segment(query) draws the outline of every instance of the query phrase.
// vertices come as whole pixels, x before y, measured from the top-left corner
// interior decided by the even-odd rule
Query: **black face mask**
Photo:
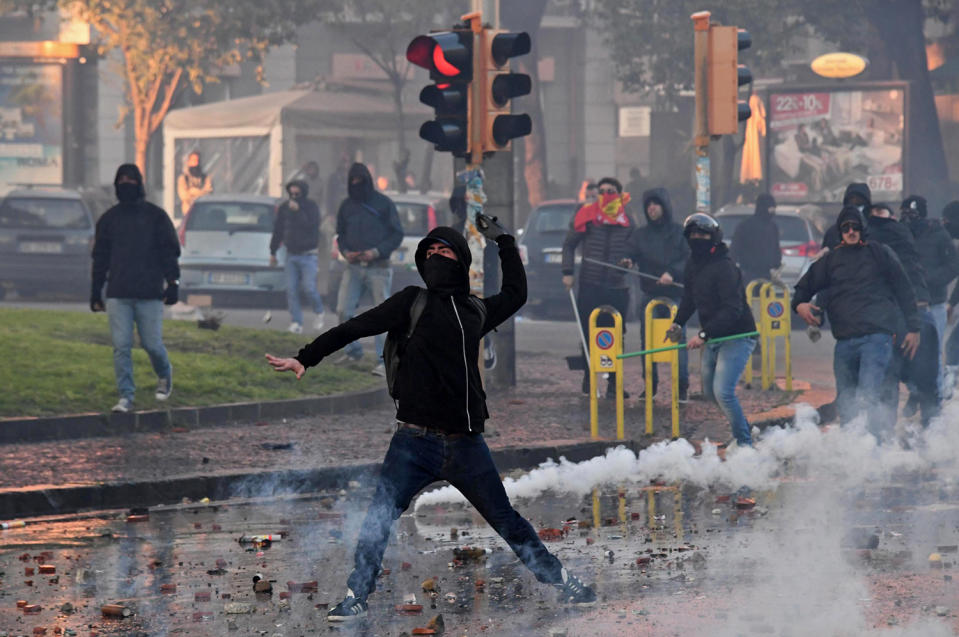
[[[120,202],[129,203],[138,200],[140,196],[140,185],[133,183],[120,183],[115,185],[116,196]]]
[[[439,254],[434,254],[425,261],[423,269],[423,279],[429,289],[438,292],[451,294],[464,289],[465,279],[463,269],[460,262],[443,256]]]
[[[357,201],[361,201],[366,199],[367,194],[366,181],[364,180],[356,183],[349,182],[348,186],[348,197]]]
[[[943,223],[943,225],[946,230],[953,239],[959,239],[959,226],[949,223]]]
[[[688,241],[692,255],[694,259],[700,260],[709,255],[714,245],[713,241],[709,239],[697,238],[690,238]]]

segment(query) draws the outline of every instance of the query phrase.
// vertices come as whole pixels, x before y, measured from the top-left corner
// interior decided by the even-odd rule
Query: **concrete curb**
[[[187,476],[142,481],[4,489],[0,491],[0,519],[7,520],[19,518],[71,513],[86,510],[113,509],[179,503],[185,497],[196,501],[208,496],[212,501],[235,497],[265,497],[282,494],[321,491],[344,488],[352,479],[370,485],[378,472],[381,463],[366,463],[354,465],[300,470],[259,471]],[[505,472],[517,469],[531,469],[551,458],[556,461],[562,456],[571,461],[578,462],[604,453],[607,448],[624,445],[636,452],[647,444],[639,441],[601,441],[565,445],[493,450],[492,455],[499,470]]]
[[[341,413],[389,405],[391,401],[387,389],[383,388],[318,397],[262,402],[237,403],[204,407],[188,407],[128,413],[94,413],[49,417],[0,419],[0,445],[123,435],[134,433],[166,431],[173,427],[205,428],[237,423],[306,415]]]

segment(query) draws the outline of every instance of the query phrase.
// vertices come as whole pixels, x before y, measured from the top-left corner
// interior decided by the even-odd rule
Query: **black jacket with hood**
[[[918,215],[907,218],[904,214],[903,223],[913,235],[921,264],[924,270],[926,284],[929,291],[929,302],[933,305],[945,303],[948,285],[959,275],[959,258],[951,237],[945,228],[939,221],[927,218],[927,203],[924,197],[912,195],[903,201],[903,208],[912,206]]]
[[[630,258],[637,264],[640,272],[658,277],[668,271],[676,283],[683,283],[683,276],[686,262],[690,254],[689,248],[684,236],[682,226],[674,221],[672,207],[668,191],[664,188],[654,188],[644,192],[642,198],[643,210],[648,223],[632,233]],[[674,285],[660,285],[657,281],[643,277],[640,283],[644,295],[650,298],[665,297],[677,300],[682,297],[682,288]],[[664,212],[658,221],[651,221],[646,211],[651,201],[657,201],[661,206]]]
[[[578,283],[581,291],[585,285],[609,289],[618,289],[629,288],[625,273],[585,260],[588,258],[616,265],[631,253],[631,236],[637,225],[635,219],[627,206],[627,215],[630,225],[626,226],[607,224],[588,223],[583,232],[577,232],[574,227],[575,215],[564,241],[562,249],[562,275],[573,275],[575,270],[575,251],[580,245],[583,260],[580,266]]]
[[[877,242],[887,246],[895,253],[913,287],[917,302],[924,303],[930,303],[930,292],[926,282],[925,273],[915,241],[908,227],[893,218],[869,216],[865,232],[871,242]]]
[[[694,312],[698,311],[702,330],[709,339],[755,331],[756,327],[751,310],[746,300],[743,277],[739,269],[730,257],[728,249],[721,241],[702,260],[691,256],[686,265],[684,277],[685,286],[683,296],[675,321],[678,325],[685,325]]]
[[[308,184],[302,180],[293,180],[287,186],[287,192],[294,186],[298,187],[302,193],[297,201],[298,209],[294,210],[290,205],[291,199],[282,202],[277,209],[273,232],[270,243],[270,253],[275,256],[281,244],[285,245],[289,254],[298,255],[317,249],[319,243],[320,227],[320,214],[318,206],[313,200],[308,198],[309,190]]]
[[[760,278],[768,278],[772,269],[779,268],[782,262],[782,253],[780,247],[780,233],[773,214],[770,213],[770,208],[775,206],[775,201],[771,195],[761,194],[756,201],[754,215],[741,221],[734,233],[730,248],[732,257],[739,265],[747,279]]]
[[[513,236],[503,234],[497,241],[502,268],[502,290],[497,294],[481,299],[487,310],[485,321],[469,298],[468,268],[471,261],[470,251],[464,236],[447,226],[433,229],[420,243],[414,256],[418,269],[423,276],[427,248],[437,241],[447,244],[455,251],[462,266],[457,275],[458,280],[451,288],[429,289],[427,303],[403,352],[394,383],[398,420],[451,433],[481,433],[489,415],[477,362],[482,337],[517,311],[525,303],[527,291],[525,273]],[[401,338],[409,324],[411,307],[421,287],[409,286],[392,296],[381,304],[320,335],[297,354],[296,359],[306,367],[314,366],[327,356],[356,339],[385,332]],[[437,254],[434,259],[446,259]]]
[[[123,164],[118,168],[114,182],[115,188],[120,175],[134,178],[139,186],[139,195],[135,201],[120,202],[105,212],[97,222],[92,257],[92,296],[100,298],[104,283],[107,283],[106,297],[111,298],[162,299],[165,282],[176,282],[180,276],[178,261],[180,246],[172,221],[163,209],[146,201],[142,176],[136,164]]]
[[[348,197],[342,201],[338,210],[336,226],[338,248],[340,252],[357,252],[374,249],[379,255],[367,265],[373,267],[388,267],[391,253],[399,246],[402,241],[404,234],[395,205],[389,198],[374,189],[371,175],[367,167],[360,163],[354,163],[350,168],[348,174]],[[364,181],[357,185],[349,183],[353,178],[359,176]]]
[[[871,191],[867,183],[860,182],[852,182],[847,187],[845,191],[842,203],[843,207],[849,204],[850,198],[854,195],[859,195],[865,200],[864,208],[859,212],[864,216],[868,214],[869,207],[871,206]],[[822,243],[822,247],[832,249],[838,246],[842,241],[841,235],[839,231],[839,225],[837,220],[837,223],[829,227],[824,236]]]
[[[809,302],[819,290],[829,288],[825,307],[834,337],[839,340],[881,333],[896,335],[906,331],[919,331],[920,321],[913,287],[897,256],[889,246],[868,239],[856,245],[841,245],[815,261],[796,285],[792,301],[793,311],[800,303]],[[837,225],[848,219],[863,224],[863,218],[855,208],[847,207],[840,214]]]

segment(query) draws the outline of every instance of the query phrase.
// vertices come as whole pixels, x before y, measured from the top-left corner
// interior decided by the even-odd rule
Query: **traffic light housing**
[[[747,102],[738,100],[738,91],[739,87],[752,81],[752,75],[747,67],[738,63],[738,52],[750,48],[751,38],[748,31],[732,26],[724,26],[709,24],[707,63],[708,67],[707,94],[708,98],[708,131],[710,135],[736,134],[740,122],[749,119],[751,113]]]
[[[507,148],[511,140],[531,133],[532,124],[529,114],[511,114],[511,99],[531,93],[531,80],[529,75],[511,72],[509,62],[511,58],[529,53],[531,49],[531,41],[527,32],[514,33],[484,29],[482,60],[486,75],[483,86],[483,96],[485,120],[482,132],[482,146],[485,153]]]
[[[470,150],[470,131],[471,87],[474,77],[474,34],[469,28],[457,29],[417,36],[408,46],[406,56],[410,62],[428,70],[433,84],[422,89],[419,98],[421,102],[434,108],[436,119],[424,123],[418,132],[421,138],[432,143],[438,151],[451,152],[455,156],[465,156]]]

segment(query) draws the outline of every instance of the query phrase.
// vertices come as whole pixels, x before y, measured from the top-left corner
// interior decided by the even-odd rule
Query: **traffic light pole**
[[[691,18],[694,24],[695,127],[694,140],[696,151],[695,173],[696,177],[696,211],[709,214],[711,210],[710,191],[710,173],[708,111],[708,63],[710,11],[703,11],[692,14]]]

